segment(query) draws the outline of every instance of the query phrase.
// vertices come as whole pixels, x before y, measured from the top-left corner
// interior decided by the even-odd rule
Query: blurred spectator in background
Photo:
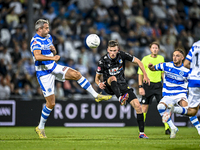
[[[12,0],[9,5],[10,8],[13,8],[15,14],[16,14],[20,17],[23,13],[23,9],[22,4],[19,0]]]
[[[167,55],[167,59],[166,57],[165,60],[166,62],[171,61],[172,61],[172,55],[174,51],[174,45],[170,43],[170,42],[169,38],[166,38],[166,40],[164,44],[163,45],[165,49],[167,52],[166,51]]]
[[[127,62],[125,68],[126,68],[124,72],[125,77],[128,82],[130,79],[134,79],[134,81],[137,77],[136,71],[134,67],[133,63],[129,62]]]
[[[11,43],[12,41],[11,45],[13,48],[15,44],[20,45],[20,43],[24,40],[26,40],[24,38],[25,36],[23,32],[22,31],[22,27],[19,25],[12,30],[13,32],[11,36],[11,41],[12,39]]]
[[[75,65],[75,69],[79,71],[83,76],[87,76],[86,75],[88,71],[88,67],[83,64],[83,61],[81,57],[80,58],[79,56],[78,61]]]
[[[60,100],[64,100],[65,96],[64,98],[65,94],[64,96],[64,91],[62,85],[62,83],[60,82],[56,82],[55,93],[55,95],[56,99]]]
[[[190,18],[198,18],[199,20],[200,16],[200,9],[198,5],[196,0],[194,0],[193,4],[189,9],[189,14]]]
[[[169,16],[169,18],[167,19],[169,19],[176,23],[178,21],[179,21],[180,18],[176,7],[175,5],[169,5],[169,9],[168,7],[167,13]]]
[[[16,44],[14,47],[14,51],[12,52],[11,53],[12,62],[14,67],[16,66],[19,61],[23,61],[20,59],[22,58],[19,45]],[[32,58],[31,57],[31,59],[32,59]]]
[[[22,100],[26,101],[30,101],[32,97],[32,92],[29,84],[25,84],[24,87],[24,89],[23,89],[21,94],[22,98]]]
[[[4,46],[3,51],[4,52],[0,53],[0,60],[3,60],[3,64],[5,65],[7,70],[11,70],[12,66],[12,61],[10,53],[9,54],[8,49],[9,48],[5,47]]]
[[[7,67],[4,63],[4,59],[0,59],[0,75],[4,75],[3,76],[7,74]]]
[[[28,58],[27,60],[23,65],[25,74],[27,74],[31,76],[32,78],[34,76],[35,72],[35,66],[32,58]]]
[[[46,14],[45,12],[43,16],[47,19],[48,19],[51,24],[52,22],[56,17],[57,16],[54,11],[54,7],[50,7],[47,11]]]
[[[36,92],[33,94],[34,97],[41,98],[43,97],[43,94],[41,89],[40,86],[37,86]]]
[[[194,28],[194,40],[196,41],[200,39],[200,22],[199,20],[197,24]]]
[[[28,46],[26,41],[22,41],[21,54],[22,59],[23,63],[29,62],[27,61],[31,58],[32,60],[32,57],[31,52],[28,50]]]
[[[9,29],[8,29],[2,25],[0,25],[0,35],[1,39],[0,37],[0,42],[4,44],[2,45],[9,46],[10,41],[11,39],[11,35]]]
[[[1,76],[0,79],[0,99],[9,99],[11,91],[10,86],[9,88],[8,83],[5,77]]]
[[[154,4],[153,3],[152,9],[155,15],[158,19],[167,19],[167,11],[165,5],[164,6],[162,0],[159,0],[159,2]]]
[[[8,24],[9,28],[9,29],[14,28],[18,26],[20,21],[18,16],[15,12],[13,8],[11,11],[11,12],[6,15],[6,23]]]

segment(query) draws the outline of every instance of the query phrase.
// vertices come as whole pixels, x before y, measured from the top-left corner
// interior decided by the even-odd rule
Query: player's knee
[[[160,103],[157,105],[157,110],[165,110],[166,108],[166,106],[164,104]]]
[[[136,111],[136,113],[142,113],[142,108],[138,100],[136,99],[132,99],[134,100],[130,101],[130,103],[132,106]]]
[[[115,76],[111,76],[110,79],[111,83],[113,81],[117,81],[116,77]]]
[[[55,102],[47,102],[46,105],[48,108],[53,109],[55,105]]]
[[[196,109],[188,108],[188,110],[187,115],[191,116],[195,116],[197,114],[198,110]]]
[[[74,78],[75,80],[79,80],[82,76],[80,72],[76,72],[76,74],[74,74]]]
[[[50,104],[53,109],[55,105],[55,102],[51,102]]]

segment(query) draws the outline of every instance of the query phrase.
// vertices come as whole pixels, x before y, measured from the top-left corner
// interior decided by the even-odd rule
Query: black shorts
[[[136,95],[134,93],[132,88],[129,88],[127,84],[119,84],[118,82],[118,84],[120,91],[120,95],[124,95],[126,93],[130,94],[129,95],[129,97],[127,101],[129,104],[133,99],[137,99]],[[106,83],[105,82],[106,86],[104,90],[107,94],[114,95],[116,94],[112,91],[110,84],[109,86],[107,82]]]
[[[160,82],[156,83],[152,83],[151,81],[150,85],[146,84],[143,84],[143,87],[145,91],[145,96],[142,96],[141,103],[142,104],[151,104],[154,97],[154,95],[158,104],[159,102],[162,98],[162,83]]]

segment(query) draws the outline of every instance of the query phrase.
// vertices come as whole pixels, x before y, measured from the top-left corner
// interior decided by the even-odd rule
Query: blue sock
[[[40,121],[39,125],[39,129],[44,129],[45,124],[47,120],[47,119],[49,116],[52,110],[52,109],[46,107],[46,104],[43,108]]]
[[[193,117],[189,117],[189,118],[191,122],[199,132],[200,130],[200,124],[198,119],[197,116],[191,116]]]
[[[94,96],[92,97],[95,97],[96,98],[98,94],[93,88],[90,83],[86,78],[82,76],[78,81],[77,81],[80,86],[84,89],[86,90]]]

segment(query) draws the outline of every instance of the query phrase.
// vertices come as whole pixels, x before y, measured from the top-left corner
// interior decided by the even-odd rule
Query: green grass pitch
[[[46,139],[40,139],[33,129],[36,127],[0,127],[0,150],[200,150],[200,137],[197,132],[195,128],[179,127],[179,131],[175,139],[169,139],[169,135],[164,135],[164,127],[146,127],[145,132],[150,139],[138,139],[138,127],[124,127],[118,128],[114,127],[106,128],[94,127],[90,128],[85,127],[81,128],[75,127],[46,127],[45,131],[48,138]]]

